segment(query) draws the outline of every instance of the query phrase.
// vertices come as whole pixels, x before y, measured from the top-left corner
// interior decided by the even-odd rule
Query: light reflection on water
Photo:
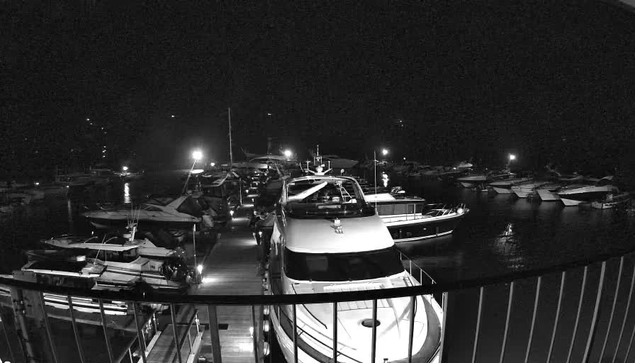
[[[125,182],[123,186],[123,200],[124,204],[131,204],[130,190],[130,186],[128,182]]]

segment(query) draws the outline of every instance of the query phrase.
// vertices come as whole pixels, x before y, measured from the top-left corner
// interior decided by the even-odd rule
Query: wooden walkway
[[[260,249],[248,228],[243,224],[239,225],[235,224],[223,232],[210,252],[202,260],[203,270],[201,284],[191,287],[190,294],[207,295],[215,295],[262,294],[262,272],[260,268],[259,253]],[[252,362],[256,361],[254,342],[252,331],[261,331],[261,319],[257,314],[255,321],[251,306],[217,306],[217,318],[222,358],[223,363],[237,363]],[[169,362],[175,360],[172,326],[168,326],[154,345],[153,351],[148,358],[148,362]],[[209,362],[213,362],[210,329],[205,329],[200,344],[199,355],[207,358]],[[192,316],[194,309],[185,307],[179,310],[176,319],[177,326],[185,326]],[[202,327],[209,322],[207,306],[196,306]],[[187,358],[186,353],[182,351],[182,357]],[[182,348],[189,349],[187,342]]]

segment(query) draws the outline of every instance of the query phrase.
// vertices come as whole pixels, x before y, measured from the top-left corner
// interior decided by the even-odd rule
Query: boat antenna
[[[233,167],[233,161],[232,144],[231,125],[231,109],[232,108],[228,107],[228,127],[229,133],[228,131],[229,143],[229,154],[230,160],[229,167],[231,171]]]

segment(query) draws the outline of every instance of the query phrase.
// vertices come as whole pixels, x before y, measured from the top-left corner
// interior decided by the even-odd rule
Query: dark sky
[[[635,13],[597,1],[411,1],[387,2],[303,1],[278,2],[252,1],[89,1],[37,3],[4,2],[1,20],[2,119],[7,125],[2,142],[3,165],[56,164],[79,158],[67,156],[74,145],[82,145],[84,158],[96,152],[90,146],[106,144],[110,147],[107,160],[115,164],[131,158],[148,162],[185,165],[192,147],[201,145],[210,159],[227,159],[227,106],[232,107],[235,156],[244,148],[254,152],[265,152],[267,136],[275,137],[302,153],[320,143],[323,152],[358,158],[372,155],[372,149],[388,145],[395,156],[435,163],[471,158],[494,163],[512,150],[538,166],[550,160],[563,163],[598,164],[623,156],[633,137],[635,108]]]

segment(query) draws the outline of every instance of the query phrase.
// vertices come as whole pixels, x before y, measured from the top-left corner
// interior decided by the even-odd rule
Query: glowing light
[[[270,314],[270,310],[269,306],[264,306],[263,311],[263,315],[268,316]]]
[[[124,171],[128,171],[129,170],[128,166],[123,166],[122,169]]]
[[[266,319],[263,323],[263,330],[266,334],[267,333],[270,331],[270,322],[267,320]]]
[[[36,186],[39,186],[40,184],[40,183],[36,181],[35,183],[34,181],[34,185]]]
[[[253,337],[254,328],[253,327],[249,327],[250,336],[251,334]]]
[[[175,115],[171,115],[171,118],[175,118]]]
[[[270,354],[270,347],[268,342],[264,342],[263,345],[263,353],[266,357],[267,356]]]
[[[458,208],[457,210],[457,214],[462,214],[464,213],[464,209],[462,208]]]
[[[512,154],[509,154],[509,160],[512,161],[516,160],[516,155]]]
[[[200,263],[197,267],[197,270],[199,274],[202,274],[203,269],[203,265],[201,264]]]
[[[291,157],[293,153],[292,152],[291,150],[287,149],[283,152],[284,155],[287,159]]]
[[[213,277],[209,276],[206,276],[201,279],[201,283],[204,285],[213,283],[217,281],[217,279]]]
[[[192,152],[192,158],[196,161],[202,159],[203,155],[202,151],[198,150],[196,150]]]
[[[239,345],[239,349],[242,351],[247,352],[251,352],[253,349],[253,344],[251,343],[240,343]]]
[[[234,213],[234,210],[231,210],[229,211],[230,217],[233,217]]]
[[[383,150],[382,148],[382,152],[381,150],[383,156],[384,156],[388,155],[389,151],[388,150],[384,148]]]
[[[215,162],[211,162],[210,165],[211,167],[215,167],[216,163]]]

